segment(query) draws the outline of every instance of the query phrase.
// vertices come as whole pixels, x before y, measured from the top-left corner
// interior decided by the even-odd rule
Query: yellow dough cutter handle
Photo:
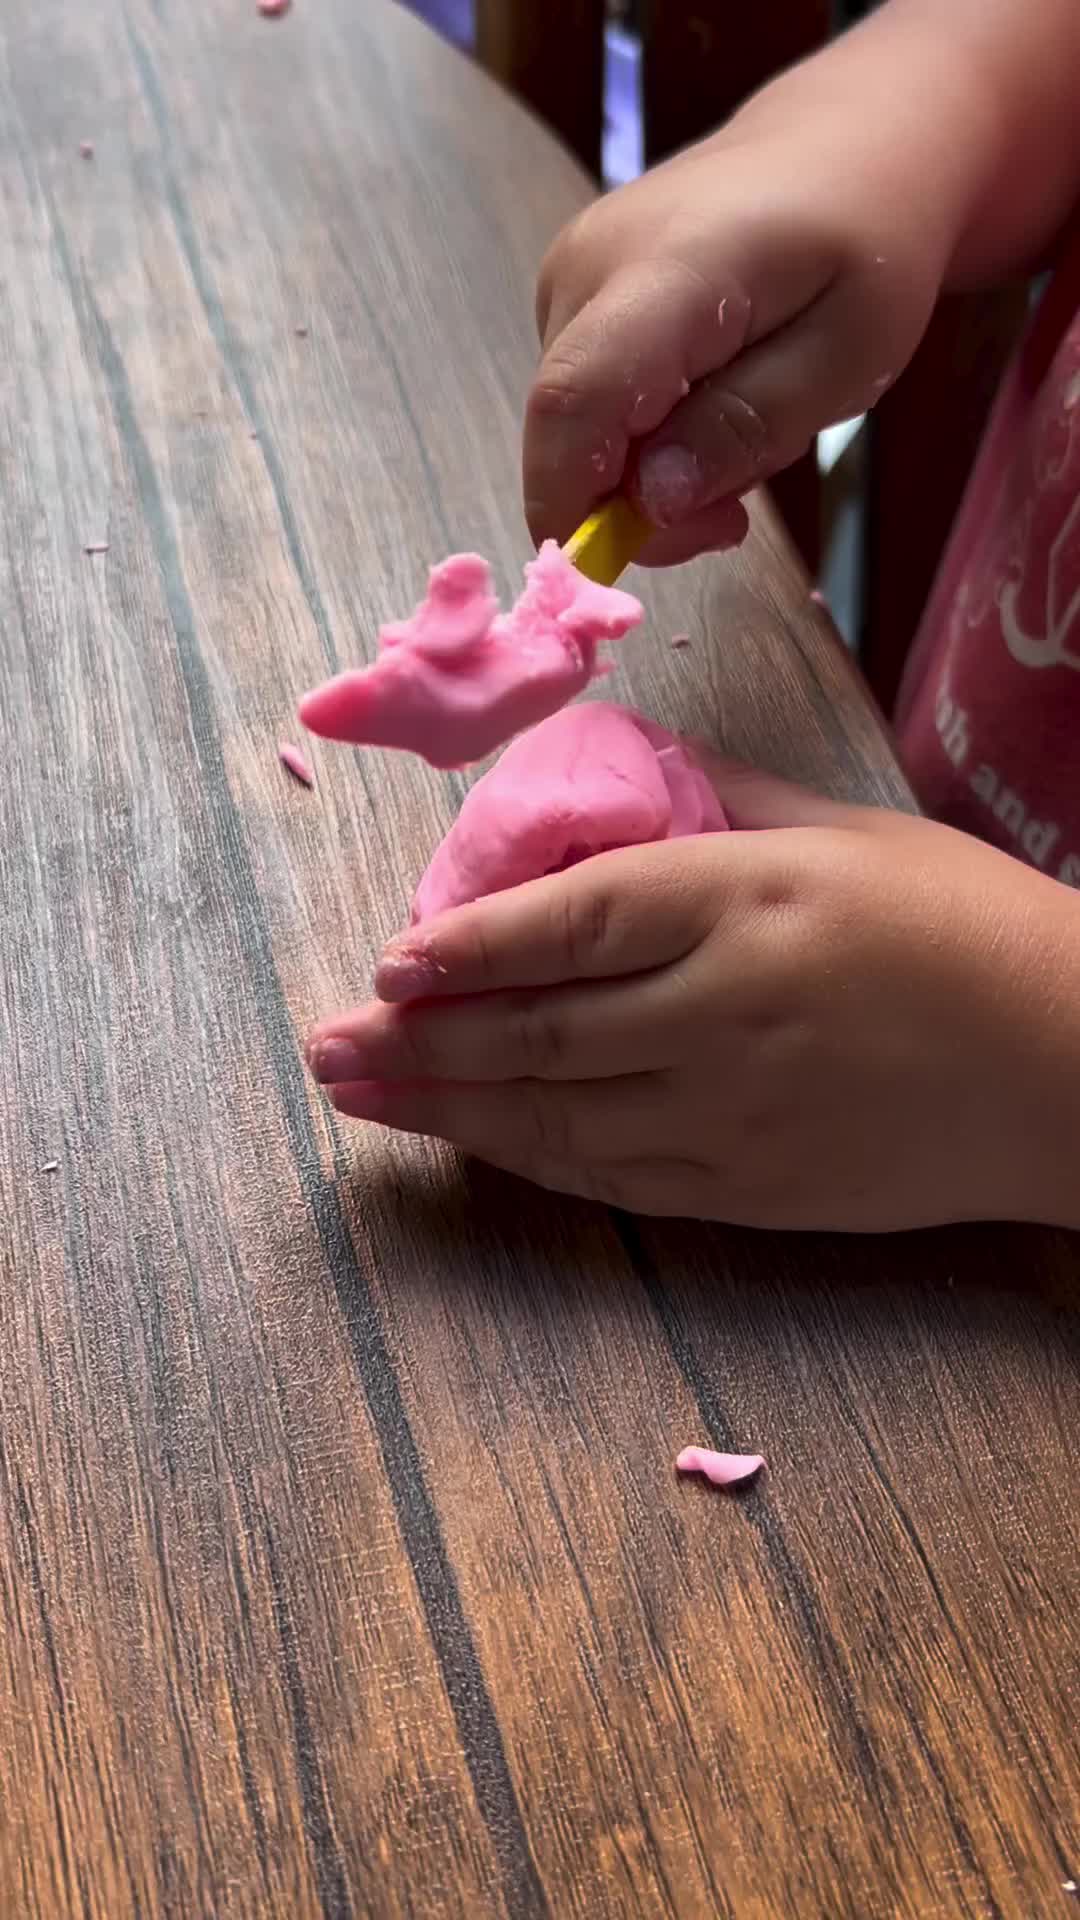
[[[624,569],[634,561],[648,539],[653,529],[624,496],[615,495],[585,521],[564,545],[563,552],[573,565],[589,579],[602,586],[614,586]]]

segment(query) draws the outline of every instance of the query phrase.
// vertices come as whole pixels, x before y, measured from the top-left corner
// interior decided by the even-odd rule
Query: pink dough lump
[[[439,846],[417,890],[412,915],[414,924],[448,909],[562,869],[605,850],[724,829],[728,825],[710,783],[673,735],[649,720],[612,703],[590,701],[564,709],[515,739],[495,764],[470,790],[452,827]]]
[[[726,1487],[736,1486],[758,1473],[765,1465],[763,1457],[755,1454],[732,1454],[691,1446],[680,1451],[675,1463],[679,1472],[700,1472],[715,1485]]]

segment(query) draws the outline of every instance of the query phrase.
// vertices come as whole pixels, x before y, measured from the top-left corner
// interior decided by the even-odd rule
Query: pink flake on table
[[[643,717],[611,703],[590,701],[560,711],[514,740],[489,772],[471,788],[454,823],[437,850],[417,889],[411,914],[414,925],[445,910],[568,867],[604,850],[726,829],[727,822],[710,782],[673,734]]]
[[[314,786],[315,778],[313,769],[297,747],[286,741],[281,741],[278,747],[279,760],[299,782],[309,788]]]
[[[279,17],[288,11],[292,0],[256,0],[259,13],[268,17]]]
[[[92,542],[84,543],[83,552],[88,555],[100,555],[109,552],[109,543],[105,541]]]
[[[481,759],[519,732],[551,715],[609,668],[595,657],[600,642],[619,640],[642,620],[641,603],[622,590],[595,585],[572,566],[555,542],[549,540],[526,570],[525,589],[509,613],[499,613],[487,562],[473,554],[454,555],[431,571],[427,596],[410,618],[381,628],[377,661],[366,669],[343,673],[305,696],[298,713],[302,724],[318,735],[335,740],[413,750],[441,769],[459,767]]]
[[[755,1454],[730,1454],[689,1445],[680,1452],[674,1464],[679,1472],[700,1472],[714,1484],[725,1487],[737,1486],[759,1472],[765,1465],[763,1457]]]
[[[670,642],[672,648],[678,650],[684,649],[689,647],[691,643],[690,635],[684,632],[673,635]]]
[[[79,154],[85,160],[93,159],[95,150],[93,142],[87,139],[82,139],[79,144]]]

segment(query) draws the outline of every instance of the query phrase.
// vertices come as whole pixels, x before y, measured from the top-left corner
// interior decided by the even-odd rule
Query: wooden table
[[[6,1920],[431,1916],[1066,1917],[1080,1864],[1077,1246],[1047,1233],[967,1231],[894,1241],[795,1240],[616,1219],[333,1120],[304,1074],[296,1040],[317,1013],[359,994],[460,787],[407,762],[320,751],[315,793],[291,785],[275,756],[298,694],[415,599],[426,561],[457,545],[490,552],[508,589],[527,550],[515,490],[520,407],[531,361],[531,279],[544,242],[584,195],[579,175],[511,103],[412,20],[376,0],[301,0],[279,24],[232,0],[5,0],[0,26],[0,724],[3,728],[0,1152],[0,1911]],[[676,723],[717,715],[730,745],[863,799],[904,800],[886,741],[765,510],[743,555],[657,584],[654,635],[630,643],[625,691]],[[741,1501],[674,1479],[675,1449],[708,1438],[763,1449],[770,1474]]]

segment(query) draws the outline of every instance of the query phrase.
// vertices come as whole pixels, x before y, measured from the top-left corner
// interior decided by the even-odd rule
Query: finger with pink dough
[[[593,296],[580,303],[581,286],[568,290],[556,247],[554,267],[545,269],[540,288],[545,349],[527,402],[523,451],[523,481],[526,515],[534,539],[566,539],[603,497],[629,486],[634,447],[663,424],[702,376],[733,358],[741,349],[751,317],[750,303],[727,274],[692,273],[676,260],[639,260],[609,275]],[[544,281],[553,280],[554,301],[546,301]],[[728,324],[719,324],[721,301]]]
[[[678,841],[684,884],[671,890],[671,863],[657,858],[673,851],[663,842],[615,849],[604,856],[460,907],[400,936],[385,949],[376,972],[376,992],[381,1000],[392,1002],[539,987],[587,979],[616,978],[682,960],[709,931],[717,911],[716,870],[701,854],[712,836],[694,834]]]

